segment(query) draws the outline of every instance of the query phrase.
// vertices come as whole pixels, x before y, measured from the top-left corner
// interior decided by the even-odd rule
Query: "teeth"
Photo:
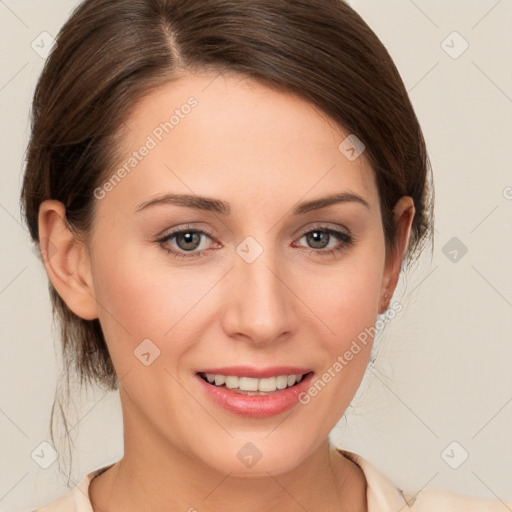
[[[232,376],[226,376],[225,380],[225,384],[227,388],[231,389],[238,388],[238,377]]]
[[[277,388],[277,381],[276,377],[270,377],[272,378],[252,379],[250,380],[254,380],[258,383],[257,384],[258,391],[271,392],[279,388]],[[240,388],[244,391],[244,388],[242,384],[240,384]],[[239,380],[242,381],[242,379]]]
[[[211,378],[212,374],[206,374],[209,382],[212,383],[213,383],[214,380],[215,385],[220,386],[224,384],[226,379],[225,376],[218,374],[214,376],[213,381],[209,379]]]
[[[258,391],[259,385],[260,380],[255,378],[242,377],[238,377],[238,385],[239,389],[246,391]],[[273,389],[261,389],[261,391],[270,391]],[[263,382],[263,379],[261,379],[261,382]]]
[[[281,376],[276,377],[276,385],[277,389],[284,389],[287,387],[288,383],[288,377],[285,375]]]
[[[228,389],[247,391],[250,392],[272,392],[290,387],[302,380],[303,376],[302,374],[296,375],[283,375],[275,377],[265,378],[260,379],[256,378],[232,376],[226,376],[219,374],[206,373],[205,375],[208,382],[217,386],[225,385]]]

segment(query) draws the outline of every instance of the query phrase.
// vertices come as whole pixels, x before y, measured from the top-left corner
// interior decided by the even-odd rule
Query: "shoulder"
[[[89,484],[94,477],[103,472],[114,464],[110,464],[110,465],[102,467],[91,472],[84,476],[82,479],[71,491],[48,504],[31,512],[93,512],[89,497]]]
[[[504,512],[507,510],[512,510],[512,502],[507,502],[496,499],[481,499],[460,494],[453,492],[434,489],[425,489],[410,500],[410,510],[414,512],[430,512],[433,510],[439,512]]]
[[[79,509],[76,508],[74,497],[75,491],[71,491],[65,495],[38,509],[32,512],[78,512]]]
[[[365,475],[367,483],[367,503],[369,512],[394,512],[398,510],[405,512],[502,512],[508,510],[512,511],[512,503],[499,500],[475,498],[453,492],[435,489],[425,489],[418,493],[409,493],[396,487],[392,482],[367,460],[358,454],[337,448],[341,453],[360,466]]]

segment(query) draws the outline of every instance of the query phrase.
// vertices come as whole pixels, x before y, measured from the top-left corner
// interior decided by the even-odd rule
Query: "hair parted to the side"
[[[228,72],[252,78],[262,84],[280,91],[295,94],[316,106],[348,134],[355,134],[366,146],[364,155],[376,176],[387,250],[393,246],[396,232],[391,209],[402,195],[412,196],[416,210],[403,267],[412,263],[432,236],[434,195],[430,165],[422,132],[402,80],[390,56],[376,35],[355,11],[341,0],[86,0],[77,7],[56,38],[57,43],[46,62],[35,91],[32,108],[32,129],[22,190],[22,212],[34,242],[39,243],[38,213],[41,203],[48,198],[60,201],[66,206],[66,221],[76,236],[86,240],[94,219],[96,200],[92,191],[110,177],[114,169],[123,123],[138,100],[160,86],[178,79],[182,70]],[[118,381],[98,320],[83,320],[70,311],[50,282],[49,289],[55,317],[59,325],[68,394],[70,373],[77,375],[79,384],[94,382],[105,390],[118,390]],[[56,392],[50,423],[51,438],[56,405],[62,410],[62,404]]]

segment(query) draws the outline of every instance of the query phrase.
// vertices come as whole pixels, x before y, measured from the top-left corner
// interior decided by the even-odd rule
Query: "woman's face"
[[[386,259],[378,193],[373,174],[361,155],[338,148],[347,135],[302,99],[274,91],[241,77],[191,74],[144,97],[127,121],[120,160],[109,183],[96,190],[96,215],[89,247],[90,292],[119,378],[127,443],[137,443],[158,454],[174,448],[220,471],[237,475],[277,474],[295,467],[325,440],[350,403],[364,375],[371,349],[370,328],[375,324],[384,293],[392,294],[393,266]],[[261,398],[215,388],[197,374],[206,370],[220,374],[270,376],[314,372],[304,379],[299,402],[295,390]],[[210,391],[215,390],[228,399],[226,407],[215,400]],[[338,193],[345,201],[314,203]],[[246,455],[260,460],[253,467]],[[317,379],[323,383],[309,393]],[[321,377],[330,370],[331,379]]]

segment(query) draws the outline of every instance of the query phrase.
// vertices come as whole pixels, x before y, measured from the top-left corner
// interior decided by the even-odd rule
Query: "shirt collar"
[[[355,453],[337,448],[340,453],[348,458],[358,465],[362,470],[365,476],[367,483],[367,500],[368,512],[405,512],[411,510],[410,507],[414,501],[413,497],[406,494],[398,488],[386,477],[365,459],[361,456]]]

